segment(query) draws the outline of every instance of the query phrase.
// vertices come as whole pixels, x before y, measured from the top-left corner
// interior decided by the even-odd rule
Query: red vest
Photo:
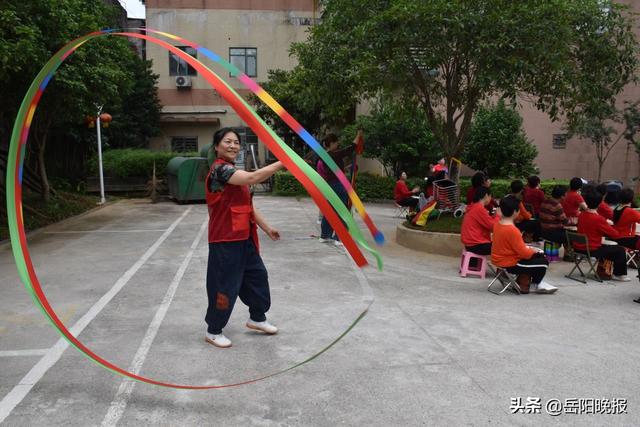
[[[233,164],[222,159],[216,159],[212,165],[210,171],[205,180],[205,195],[209,213],[208,236],[209,243],[219,242],[242,241],[251,237],[258,248],[257,229],[254,216],[251,196],[248,186],[244,185],[240,186],[227,183],[222,190],[214,193],[210,191],[210,181],[213,169],[217,165],[226,163],[232,165]]]

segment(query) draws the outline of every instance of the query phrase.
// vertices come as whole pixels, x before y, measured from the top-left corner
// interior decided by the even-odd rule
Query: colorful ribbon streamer
[[[253,80],[232,64],[208,49],[194,42],[172,34],[148,28],[136,28],[136,30],[146,31],[148,33],[159,34],[195,49],[213,61],[221,65],[242,83],[246,88],[250,90],[270,108],[317,154],[335,175],[346,190],[351,201],[370,231],[376,242],[381,246],[384,242],[384,235],[375,225],[367,212],[349,180],[335,162],[312,135],[296,120],[267,92]]]
[[[230,104],[267,146],[301,182],[326,216],[358,266],[366,265],[366,260],[357,247],[350,233],[354,234],[360,244],[375,255],[381,269],[381,260],[378,254],[367,246],[352,218],[337,196],[323,180],[287,146],[275,134],[225,82],[195,58],[159,39],[146,35],[108,30],[91,33],[71,41],[56,53],[43,67],[30,86],[18,112],[10,143],[7,170],[7,200],[9,227],[13,252],[19,276],[37,304],[63,337],[85,355],[105,368],[138,381],[165,387],[185,389],[213,389],[231,387],[260,381],[291,370],[314,359],[329,349],[350,331],[365,315],[372,301],[366,307],[344,332],[326,347],[310,357],[290,367],[262,377],[232,384],[199,386],[168,383],[133,374],[111,363],[94,353],[69,332],[50,305],[40,285],[28,250],[22,212],[22,176],[26,145],[32,120],[39,101],[50,80],[63,61],[79,47],[91,39],[112,34],[143,39],[161,46],[183,59],[200,72]],[[341,219],[348,223],[349,231],[342,224]]]

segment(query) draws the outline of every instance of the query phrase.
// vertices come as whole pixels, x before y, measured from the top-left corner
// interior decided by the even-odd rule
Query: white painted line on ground
[[[44,349],[38,349],[16,350],[0,351],[0,357],[10,357],[33,356],[41,356],[47,353],[49,349],[48,348]]]
[[[161,324],[166,314],[184,274],[202,237],[207,229],[208,219],[202,225],[199,232],[192,244],[189,251],[176,273],[152,321],[149,326],[132,362],[127,370],[137,375],[140,371]],[[128,400],[135,386],[136,382],[129,378],[124,378],[121,383],[114,399],[111,403],[109,410],[102,422],[102,427],[107,427],[116,426],[123,414],[126,408]]]
[[[22,379],[0,402],[0,424],[4,421],[29,392],[32,388],[60,358],[69,345],[65,338],[60,338]],[[81,318],[69,329],[72,334],[77,337],[86,327],[129,281],[137,271],[141,268],[192,209],[190,206],[179,218],[174,221],[171,225],[145,253],[141,256],[137,262],[122,275],[109,291],[102,296],[89,310],[85,315]]]
[[[44,232],[44,234],[78,234],[99,233],[133,233],[156,232],[163,232],[167,230],[163,229],[143,229],[141,230],[78,230],[56,231],[52,231]]]

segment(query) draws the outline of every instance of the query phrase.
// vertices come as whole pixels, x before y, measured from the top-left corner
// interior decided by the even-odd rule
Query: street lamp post
[[[100,190],[101,200],[99,204],[103,204],[106,202],[104,188],[103,166],[102,157],[102,153],[101,130],[101,121],[100,114],[101,116],[103,106],[99,106],[98,108],[96,122],[97,138],[98,152],[99,168]]]

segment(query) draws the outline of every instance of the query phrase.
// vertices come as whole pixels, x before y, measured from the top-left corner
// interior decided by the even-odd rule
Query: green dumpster
[[[206,158],[210,167],[213,162],[214,162],[216,158],[216,153],[214,149],[213,151],[213,142],[202,147],[200,151],[200,157]]]
[[[175,157],[168,162],[166,169],[169,192],[169,196],[179,203],[201,201],[205,201],[205,180],[209,169],[207,159],[203,157]]]

